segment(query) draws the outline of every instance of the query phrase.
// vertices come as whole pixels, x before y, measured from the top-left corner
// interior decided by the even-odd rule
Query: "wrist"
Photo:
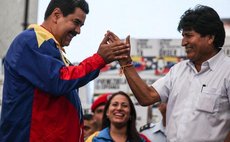
[[[125,59],[119,60],[119,62],[120,66],[124,66],[130,64],[132,64],[132,60],[130,56],[129,58],[128,58],[124,60]]]
[[[125,69],[131,67],[133,67],[132,61],[131,63],[128,63],[124,65],[121,65],[120,69],[120,73],[118,74],[123,75]]]

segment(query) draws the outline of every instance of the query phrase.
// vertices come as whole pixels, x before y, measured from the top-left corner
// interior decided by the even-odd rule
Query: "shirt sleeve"
[[[162,102],[167,102],[169,95],[172,85],[172,74],[173,70],[172,72],[173,66],[168,73],[164,76],[153,83],[152,86],[158,93],[160,96]]]

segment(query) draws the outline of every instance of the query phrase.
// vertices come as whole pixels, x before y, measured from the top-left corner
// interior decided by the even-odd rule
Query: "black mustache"
[[[185,48],[194,48],[191,46],[185,46]]]
[[[70,34],[73,34],[71,35],[76,36],[77,34],[77,32],[73,31],[71,31]]]

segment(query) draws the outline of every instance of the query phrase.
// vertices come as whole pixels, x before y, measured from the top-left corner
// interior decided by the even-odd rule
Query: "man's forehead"
[[[104,109],[105,105],[106,104],[102,104],[98,106],[95,110],[99,110]]]
[[[84,19],[85,21],[86,16],[85,12],[80,8],[76,7],[78,8],[75,8],[75,11],[70,15],[72,15],[76,18]]]

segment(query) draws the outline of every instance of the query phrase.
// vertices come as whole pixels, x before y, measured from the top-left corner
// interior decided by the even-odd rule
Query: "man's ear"
[[[57,23],[57,20],[63,16],[62,11],[61,12],[60,8],[55,8],[52,13],[51,16],[52,14],[52,18],[53,22]]]
[[[213,44],[215,37],[214,35],[210,35],[209,38],[208,42],[209,44]]]

